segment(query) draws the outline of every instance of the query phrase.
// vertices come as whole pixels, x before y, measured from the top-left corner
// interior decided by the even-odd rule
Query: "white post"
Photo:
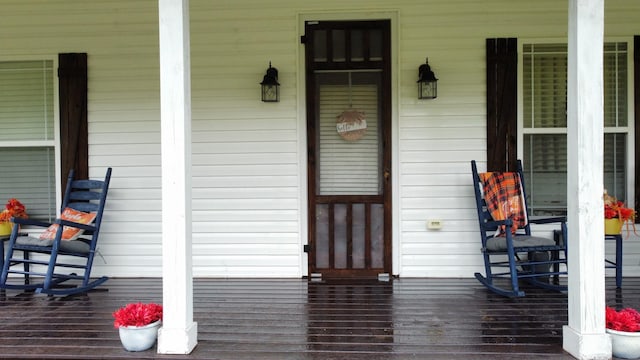
[[[610,338],[605,331],[604,216],[602,195],[603,191],[603,45],[604,19],[604,0],[569,0],[568,59],[568,107],[567,111],[568,173],[568,325],[563,327],[563,348],[577,359],[610,359],[612,354]]]
[[[159,331],[157,352],[163,354],[189,354],[197,344],[197,324],[193,320],[193,298],[191,236],[191,130],[189,4],[188,0],[159,0],[159,18],[161,113],[162,200],[163,298],[163,326]]]

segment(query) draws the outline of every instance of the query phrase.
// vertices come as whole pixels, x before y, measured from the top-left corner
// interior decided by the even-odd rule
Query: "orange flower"
[[[11,198],[7,203],[4,210],[0,213],[0,222],[10,221],[12,217],[25,218],[29,218],[26,212],[26,208],[21,202],[14,198]]]

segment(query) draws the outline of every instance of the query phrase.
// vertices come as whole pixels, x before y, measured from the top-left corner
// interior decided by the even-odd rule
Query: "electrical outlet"
[[[443,226],[443,221],[438,219],[427,220],[427,228],[433,230],[441,229]]]

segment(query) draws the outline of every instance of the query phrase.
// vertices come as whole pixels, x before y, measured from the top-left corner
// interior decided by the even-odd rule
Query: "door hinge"
[[[302,35],[300,38],[301,44],[306,44],[307,40],[307,36],[306,35]]]
[[[311,249],[310,245],[307,244],[303,246],[303,252],[308,253],[312,250]]]

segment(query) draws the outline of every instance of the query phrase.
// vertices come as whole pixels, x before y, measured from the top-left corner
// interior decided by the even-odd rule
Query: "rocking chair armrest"
[[[505,220],[490,220],[485,222],[481,225],[483,230],[486,231],[495,231],[499,228],[504,226],[505,227],[509,227],[509,228],[513,225],[513,221],[511,219],[507,219]]]
[[[48,227],[52,224],[49,223],[31,219],[19,218],[13,217],[11,221],[17,224],[41,227]]]
[[[94,230],[95,230],[95,226],[94,225],[78,223],[66,220],[58,219],[56,219],[55,223],[60,225],[67,226],[80,229],[89,231]]]
[[[492,220],[488,221],[483,224],[483,227],[487,228],[491,228],[494,229],[499,226],[512,226],[513,224],[513,220],[509,219],[505,219],[507,220]]]
[[[559,223],[566,223],[566,220],[567,221],[565,216],[557,216],[559,217],[539,218],[530,218],[529,221],[532,224],[540,224]]]

